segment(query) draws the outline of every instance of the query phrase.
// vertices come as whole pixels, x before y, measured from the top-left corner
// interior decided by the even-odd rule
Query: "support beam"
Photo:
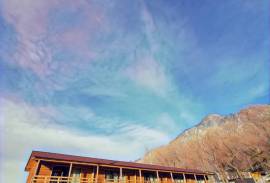
[[[99,165],[97,165],[97,169],[96,174],[95,183],[98,183],[99,171]]]
[[[142,183],[142,176],[141,169],[139,169],[139,177],[140,183]]]
[[[204,176],[204,179],[205,183],[207,183],[206,175],[202,175]]]
[[[170,174],[172,183],[174,183],[173,173],[171,171]]]
[[[157,182],[161,181],[159,179],[159,174],[157,170],[156,172]]]
[[[188,182],[186,180],[185,174],[183,172],[184,183]]]
[[[193,174],[195,179],[196,183],[198,182],[197,179],[196,174]]]
[[[73,163],[70,163],[70,165],[68,177],[72,176],[71,175]]]
[[[123,177],[122,171],[122,167],[120,167],[120,174],[119,178],[121,183],[122,183],[123,179],[122,175]]]

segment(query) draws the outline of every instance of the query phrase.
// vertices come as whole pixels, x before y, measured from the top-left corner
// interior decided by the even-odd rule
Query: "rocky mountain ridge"
[[[253,170],[257,168],[270,170],[270,105],[255,105],[244,109],[237,113],[225,116],[214,114],[206,116],[198,125],[185,131],[167,145],[159,147],[148,152],[144,157],[139,160],[139,162],[171,166],[176,166],[186,168],[192,168],[212,171],[224,175],[224,179],[226,178],[225,173],[227,171],[231,171],[235,172],[241,176],[241,172],[249,170]]]

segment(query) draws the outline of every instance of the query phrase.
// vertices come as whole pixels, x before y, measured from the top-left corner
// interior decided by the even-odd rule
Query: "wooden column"
[[[139,169],[139,177],[140,183],[142,183],[142,178],[141,169]]]
[[[172,183],[174,183],[173,173],[171,172],[170,171],[171,179]]]
[[[207,183],[207,180],[205,175],[204,174],[204,179],[205,183]]]
[[[195,182],[197,183],[198,182],[197,179],[196,174],[193,174],[195,179]]]
[[[96,177],[95,182],[96,183],[98,183],[99,170],[99,165],[97,165]]]
[[[70,163],[70,165],[68,177],[72,176],[71,175],[71,174],[73,163]]]
[[[122,183],[123,180],[122,175],[122,167],[120,167],[120,174],[119,179],[121,183]]]
[[[183,172],[184,183],[188,182],[186,180],[185,174]]]

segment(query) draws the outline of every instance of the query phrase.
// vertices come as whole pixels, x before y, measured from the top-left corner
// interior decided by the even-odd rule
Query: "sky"
[[[196,125],[206,115],[214,113],[224,115],[234,113],[245,107],[256,104],[268,104],[270,100],[269,92],[270,84],[269,70],[270,28],[269,0],[256,1],[250,0],[203,1],[189,0],[146,0],[131,1],[121,0],[114,1],[108,0],[0,0],[0,158],[2,178],[6,183],[25,182],[27,175],[24,171],[24,167],[32,150],[38,150],[103,158],[131,161],[138,159],[150,149],[167,143],[186,129]]]

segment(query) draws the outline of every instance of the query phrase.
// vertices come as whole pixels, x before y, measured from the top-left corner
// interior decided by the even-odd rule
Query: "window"
[[[55,176],[59,176],[63,177],[64,176],[68,176],[69,168],[68,166],[54,166],[52,172],[52,174],[50,175]]]
[[[143,174],[145,182],[152,183],[158,182],[157,181],[157,179],[155,174],[153,173],[149,173],[151,172],[147,173],[149,172]]]
[[[184,183],[184,179],[183,174],[175,174],[174,173],[173,178],[176,183]]]
[[[79,183],[80,182],[81,170],[80,168],[73,168],[71,178],[72,176],[72,183]]]
[[[59,180],[59,176],[60,178],[61,176],[60,183],[62,183],[66,182],[68,174],[69,170],[69,167],[67,166],[61,165],[63,166],[59,165],[61,166],[55,166],[53,167],[51,176],[52,176],[50,180],[50,183],[54,183]],[[66,177],[66,178],[62,178],[62,177]]]
[[[111,170],[106,170],[105,172],[105,176],[106,182],[118,182],[119,178],[119,173],[115,171]]]

